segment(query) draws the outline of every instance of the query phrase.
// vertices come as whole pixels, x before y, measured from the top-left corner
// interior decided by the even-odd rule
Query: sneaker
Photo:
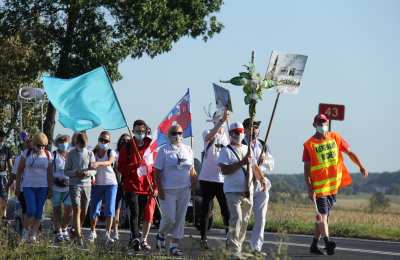
[[[63,230],[62,234],[64,241],[70,241],[70,238],[68,230],[66,229],[67,230]]]
[[[178,248],[174,246],[170,248],[170,254],[173,256],[183,256],[183,251]]]
[[[108,243],[114,243],[115,242],[114,239],[111,238],[110,233],[106,232],[105,233],[105,242]]]
[[[311,245],[310,248],[310,253],[317,255],[324,255],[324,253],[319,249],[317,245]]]
[[[117,230],[117,232],[113,231],[112,230],[111,237],[112,239],[116,241],[120,240],[119,239],[119,234]]]
[[[138,238],[134,238],[136,239],[131,239],[129,242],[128,246],[134,250],[135,251],[139,251],[140,249],[140,242]]]
[[[159,249],[164,249],[166,248],[166,244],[165,237],[163,237],[159,232],[156,236],[156,248]]]
[[[205,250],[208,250],[209,248],[209,246],[207,240],[201,240],[200,243],[200,247]]]
[[[94,232],[92,231],[89,236],[88,240],[89,242],[93,242],[97,239],[97,235],[96,232]]]
[[[328,255],[333,255],[335,252],[336,244],[335,242],[330,240],[331,241],[326,242],[326,246],[325,248],[327,252]]]
[[[59,243],[63,241],[64,239],[63,234],[62,233],[58,233],[55,238],[55,243]]]
[[[142,241],[140,244],[140,249],[144,251],[149,251],[151,250],[151,246],[145,241]]]

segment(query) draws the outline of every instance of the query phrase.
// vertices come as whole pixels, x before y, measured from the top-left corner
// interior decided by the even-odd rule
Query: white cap
[[[243,124],[239,122],[234,122],[232,123],[231,123],[229,127],[229,131],[231,131],[237,129],[244,130]]]

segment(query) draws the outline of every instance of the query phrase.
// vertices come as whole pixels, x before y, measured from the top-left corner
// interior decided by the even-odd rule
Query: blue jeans
[[[46,187],[24,187],[23,190],[24,197],[26,202],[26,215],[30,218],[34,218],[38,220],[42,219],[44,205],[47,197],[48,192],[48,188]]]
[[[94,185],[91,192],[90,215],[91,219],[93,219],[98,216],[100,215],[100,211],[102,204],[103,201],[105,205],[105,206],[103,210],[104,216],[109,217],[114,217],[115,213],[115,209],[117,190],[118,189],[117,185]]]

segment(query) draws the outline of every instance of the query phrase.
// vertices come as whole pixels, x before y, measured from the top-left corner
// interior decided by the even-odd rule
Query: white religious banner
[[[299,54],[292,54],[284,53],[277,51],[273,51],[269,62],[267,74],[267,79],[275,81],[275,85],[278,92],[283,93],[290,93],[297,94],[300,84],[304,71],[308,56],[303,55]]]

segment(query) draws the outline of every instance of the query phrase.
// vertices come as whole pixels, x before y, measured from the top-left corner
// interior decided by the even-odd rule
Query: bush
[[[374,212],[378,210],[382,210],[382,211],[390,207],[390,199],[386,197],[385,197],[384,193],[380,192],[375,192],[371,197],[369,200],[369,210],[372,212]]]

